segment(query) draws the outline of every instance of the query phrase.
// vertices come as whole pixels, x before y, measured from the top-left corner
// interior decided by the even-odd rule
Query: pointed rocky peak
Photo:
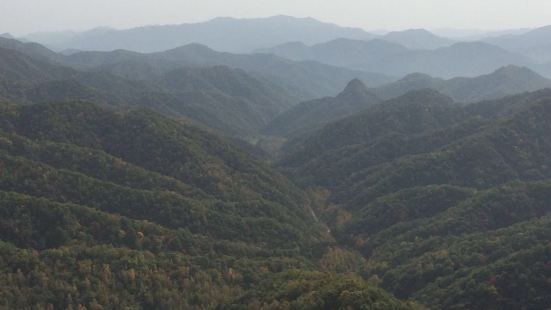
[[[370,92],[365,84],[365,83],[360,80],[356,78],[349,82],[345,88],[339,95],[339,96],[349,94],[362,94]]]
[[[361,80],[357,79],[353,79],[353,80],[349,82],[345,89],[337,96],[337,100],[338,99],[346,100],[350,102],[364,102],[370,100],[376,99],[376,96],[370,92],[368,88]]]
[[[368,89],[364,82],[356,78],[355,78],[348,83],[344,91],[342,92],[353,91],[367,91]]]

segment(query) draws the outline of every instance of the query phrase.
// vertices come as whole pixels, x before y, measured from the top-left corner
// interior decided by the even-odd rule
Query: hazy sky
[[[81,30],[102,26],[111,26],[115,28],[125,28],[153,24],[169,24],[204,21],[218,16],[247,17],[263,17],[282,14],[300,17],[310,16],[325,21],[332,22],[345,26],[357,26],[368,30],[379,29],[395,30],[409,28],[432,28],[451,27],[458,28],[503,29],[542,26],[551,24],[551,0],[311,0],[0,0],[0,33],[9,32],[20,35],[31,32],[74,29]]]

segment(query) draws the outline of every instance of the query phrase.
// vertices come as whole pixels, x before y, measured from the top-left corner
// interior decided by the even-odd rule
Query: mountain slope
[[[390,82],[392,78],[385,75],[346,69],[309,61],[297,62],[269,55],[247,54],[234,54],[214,51],[206,46],[197,44],[192,44],[165,51],[148,54],[143,54],[121,50],[110,52],[80,52],[69,55],[63,58],[61,64],[84,70],[102,70],[121,75],[126,78],[145,79],[182,67],[223,65],[244,70],[253,75],[260,75],[284,87],[289,91],[297,93],[307,99],[333,95],[345,87],[347,82],[356,77],[360,78],[371,85],[380,85]]]
[[[0,76],[3,80],[12,81],[20,83],[29,83],[46,81],[58,79],[73,75],[76,71],[57,65],[51,64],[45,61],[40,61],[28,56],[13,49],[3,48],[0,47]]]
[[[297,135],[307,131],[316,129],[328,123],[354,114],[372,105],[381,103],[381,99],[369,92],[368,88],[360,81],[356,79],[351,81],[343,91],[337,97],[329,97],[301,103],[285,112],[277,117],[269,123],[265,130],[267,134],[287,136],[285,135]]]
[[[204,66],[223,65],[244,70],[250,73],[255,73],[267,78],[277,79],[277,82],[286,86],[302,89],[309,96],[317,97],[335,94],[345,86],[347,82],[356,77],[372,85],[380,85],[393,79],[383,75],[354,70],[349,70],[314,62],[296,62],[269,55],[261,55],[257,54],[249,55],[225,53],[217,52],[205,46],[194,44],[162,52],[146,55],[150,59],[168,62],[181,66]],[[74,57],[80,57],[77,53]]]
[[[441,37],[434,34],[424,29],[410,29],[408,30],[391,32],[383,36],[381,39],[391,42],[399,44],[411,49],[425,49],[427,50],[440,48],[449,46],[455,43],[453,40]]]
[[[287,190],[277,190],[274,182],[285,181],[281,176],[271,174],[267,168],[251,160],[223,141],[191,126],[167,119],[148,111],[138,111],[125,114],[118,114],[97,108],[92,104],[48,104],[25,106],[4,112],[2,121],[4,130],[31,140],[46,141],[53,141],[61,146],[65,143],[80,148],[87,148],[108,154],[122,160],[121,164],[141,167],[145,170],[170,177],[185,184],[191,184],[196,190],[229,202],[242,199],[261,201],[265,195],[286,204],[291,203],[288,199],[294,195]],[[24,159],[20,162],[24,165],[43,165],[42,160],[28,162]],[[69,173],[66,180],[82,178],[77,175],[70,177],[70,169],[66,172],[61,170],[59,174]],[[5,161],[20,160],[7,155]],[[37,186],[41,186],[42,179],[36,178]],[[52,170],[52,166],[43,166],[43,170]],[[78,200],[86,200],[82,191]],[[51,177],[50,187],[55,184],[55,178]],[[63,168],[64,162],[58,162],[59,168]],[[56,190],[50,193],[56,200]],[[71,199],[71,194],[66,194],[64,199]],[[50,151],[56,150],[54,144]],[[141,133],[136,135],[136,128]],[[72,189],[59,188],[63,191]],[[138,211],[129,209],[130,213]],[[122,187],[116,190],[127,190]],[[217,212],[227,212],[222,209]],[[282,193],[289,192],[290,196]],[[107,200],[112,197],[104,196]],[[183,219],[172,218],[177,221]],[[309,214],[305,219],[311,218]]]
[[[220,51],[237,52],[241,53],[248,52],[258,48],[275,45],[290,41],[299,41],[311,44],[338,38],[368,39],[374,36],[360,29],[342,27],[332,24],[321,22],[311,18],[297,18],[286,16],[274,16],[274,17],[250,19],[218,18],[203,23],[157,26],[149,26],[124,30],[103,29],[80,33],[76,33],[64,39],[50,40],[47,34],[36,36],[30,35],[25,38],[47,45],[52,45],[62,49],[70,49],[109,51],[119,49],[123,49],[142,52],[154,52],[166,50],[193,43],[203,44]]]
[[[438,91],[451,97],[456,101],[465,103],[496,99],[510,95],[551,87],[551,81],[524,67],[508,66],[499,69],[490,74],[471,78],[464,78],[460,77],[447,80],[435,78],[422,74],[411,74],[398,81],[370,90],[382,98],[387,99],[400,96],[410,91],[419,89],[430,88]]]
[[[310,134],[305,134],[290,140],[283,150],[287,155],[281,161],[281,166],[292,170],[298,167],[297,174],[301,179],[305,177],[307,183],[313,182],[328,187],[336,186],[343,181],[341,177],[345,178],[357,171],[352,160],[355,152],[360,152],[369,146],[385,139],[400,142],[395,138],[401,135],[412,135],[421,134],[428,131],[436,131],[449,125],[462,117],[459,106],[453,103],[453,99],[429,89],[409,93],[401,97],[376,105],[369,107],[360,113],[334,122]],[[372,154],[365,154],[384,161],[390,158],[377,153]],[[350,162],[350,167],[343,167],[339,164]],[[397,151],[394,156],[401,155]]]
[[[359,114],[328,125],[322,129],[290,141],[284,148],[287,154],[280,163],[281,168],[303,185],[325,189],[317,194],[327,199],[327,204],[317,214],[327,222],[337,239],[359,250],[368,261],[365,274],[382,281],[382,286],[402,298],[411,298],[433,308],[514,308],[527,303],[537,309],[545,309],[551,305],[548,279],[551,275],[547,264],[551,259],[546,232],[551,211],[548,201],[551,176],[550,161],[551,148],[549,119],[551,111],[551,94],[549,89],[492,101],[460,106],[429,91],[417,92],[374,106]],[[513,283],[523,282],[522,288]]]
[[[484,39],[487,42],[501,47],[527,56],[539,62],[547,62],[551,61],[551,45],[549,41],[551,38],[551,26],[546,26],[529,31],[521,34],[517,34],[493,37]]]
[[[523,66],[532,64],[532,61],[528,58],[487,43],[479,42],[463,42],[431,50],[419,50],[409,49],[404,46],[379,39],[368,41],[358,41],[346,39],[341,39],[305,48],[299,48],[295,45],[286,45],[264,50],[264,52],[302,60],[314,60],[325,63],[344,67],[352,69],[383,73],[392,76],[402,76],[412,73],[423,73],[442,78],[451,78],[461,76],[469,77],[486,74],[504,66],[511,65]]]
[[[414,51],[402,57],[397,57],[387,62],[388,65],[381,68],[385,70],[372,70],[376,72],[385,72],[402,75],[415,72],[420,72],[444,78],[450,78],[460,76],[465,76],[470,77],[488,73],[493,71],[500,67],[511,65],[525,65],[530,63],[529,60],[521,56],[492,45],[479,42],[469,42],[467,43],[457,43],[448,47],[441,48],[431,51]]]
[[[252,76],[244,71],[221,66],[197,68],[185,68],[169,70],[170,66],[165,67],[166,72],[159,70],[156,75],[140,71],[146,78],[129,79],[122,76],[129,76],[144,67],[127,66],[123,68],[113,65],[109,67],[115,74],[101,68],[88,71],[79,71],[26,56],[14,50],[0,48],[2,55],[0,66],[1,79],[0,96],[13,101],[41,103],[46,102],[81,100],[93,102],[118,109],[133,107],[145,107],[173,117],[185,118],[232,135],[243,136],[252,135],[258,132],[276,115],[288,108],[301,98],[298,94],[267,79]]]
[[[385,59],[391,59],[396,56],[406,54],[409,50],[401,45],[378,39],[368,41],[362,40],[341,39],[343,38],[310,46],[302,44],[290,43],[260,50],[257,52],[273,54],[295,60],[312,60],[337,66],[360,70],[371,67],[377,69],[377,63]]]
[[[327,245],[332,243],[323,226],[312,216],[307,195],[282,176],[225,141],[188,124],[166,118],[146,110],[116,113],[83,102],[19,106],[3,105],[0,110],[0,215],[0,264],[2,305],[11,308],[123,307],[179,308],[253,307],[260,308],[292,298],[300,302],[313,294],[333,303],[332,293],[340,295],[353,287],[355,292],[369,296],[364,302],[376,308],[387,304],[400,309],[417,309],[415,304],[401,302],[365,281],[349,275],[338,275],[316,264],[319,259],[329,261],[325,254]],[[265,284],[276,282],[280,292],[288,292],[297,281],[319,281],[317,286],[301,292],[273,295],[273,286]],[[325,278],[334,283],[327,287]]]
[[[56,53],[41,45],[33,42],[22,42],[15,39],[11,38],[0,37],[0,47],[2,48],[15,50],[27,55],[27,56],[38,59],[44,61],[52,61],[59,60],[60,56]]]

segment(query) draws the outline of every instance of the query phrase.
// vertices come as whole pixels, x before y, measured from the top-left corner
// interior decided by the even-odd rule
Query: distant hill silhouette
[[[80,71],[32,58],[15,50],[0,48],[0,96],[13,102],[26,103],[43,103],[59,101],[88,101],[118,109],[124,109],[134,107],[148,108],[172,117],[189,119],[230,135],[245,136],[259,131],[276,115],[293,105],[297,99],[290,96],[286,90],[267,80],[249,75],[242,70],[221,66],[197,68],[184,67],[161,73],[157,76],[151,75],[149,80],[135,80],[123,77],[130,74],[131,68],[126,67],[124,72],[119,75],[104,70]]]
[[[411,49],[435,49],[449,46],[455,43],[455,41],[450,39],[438,36],[424,29],[410,29],[408,30],[391,32],[383,36],[381,39],[399,44],[400,44]]]
[[[370,90],[383,99],[387,99],[400,96],[410,91],[418,89],[429,88],[436,90],[451,97],[458,102],[466,103],[499,98],[519,93],[538,90],[544,88],[551,87],[551,80],[545,78],[525,67],[507,66],[499,69],[490,74],[471,78],[466,78],[460,77],[447,80],[433,78],[428,75],[422,74],[412,74],[407,76],[400,80],[378,88]]]
[[[318,21],[312,18],[297,18],[286,16],[275,16],[267,18],[239,19],[226,17],[218,18],[203,23],[156,26],[148,26],[124,30],[104,29],[97,29],[80,33],[74,33],[57,35],[57,33],[30,35],[25,38],[44,44],[55,46],[60,49],[72,49],[109,51],[117,49],[123,49],[142,52],[153,52],[166,50],[193,43],[205,44],[216,50],[241,53],[268,46],[272,46],[291,41],[300,41],[309,44],[313,44],[339,38],[366,39],[373,38],[374,36],[358,28],[348,28]]]
[[[534,64],[529,58],[487,43],[479,42],[462,42],[431,50],[419,50],[409,49],[399,44],[389,42],[379,39],[368,41],[341,39],[311,46],[301,46],[297,44],[287,44],[261,50],[264,53],[270,53],[297,60],[314,60],[325,63],[355,69],[381,73],[393,76],[402,76],[412,73],[423,73],[442,78],[451,78],[460,76],[471,77],[489,73],[503,66],[512,65],[526,66]]]
[[[545,26],[520,34],[507,35],[488,38],[483,39],[487,42],[529,57],[539,62],[551,62],[551,26]]]

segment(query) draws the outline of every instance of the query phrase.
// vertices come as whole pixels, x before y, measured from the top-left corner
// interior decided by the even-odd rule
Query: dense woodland
[[[415,54],[418,61],[441,55],[431,63],[436,69],[454,50],[474,47],[419,32],[390,34],[381,40],[361,41],[363,34],[349,29],[356,37],[311,45],[289,43],[250,54],[221,53],[197,44],[147,54],[123,50],[56,53],[40,45],[0,37],[0,308],[12,309],[549,309],[551,305],[551,98],[550,81],[525,67],[480,68],[486,75],[447,79],[414,72],[400,79],[384,74],[353,70],[362,67],[357,60],[335,52],[342,43],[357,57],[359,52],[395,55],[418,47],[414,42],[425,42],[434,49]],[[519,55],[499,50],[496,67]],[[398,72],[412,67],[389,62]],[[487,43],[479,43],[484,51],[496,49]],[[424,41],[406,39],[410,35],[423,37]]]
[[[0,162],[2,167],[0,179],[2,254],[2,305],[8,308],[32,307],[77,308],[84,305],[89,308],[117,308],[138,306],[164,308],[210,307],[226,303],[233,308],[250,303],[268,306],[275,302],[304,302],[270,295],[273,290],[286,290],[284,283],[303,280],[302,271],[320,281],[319,287],[332,286],[315,293],[320,302],[336,302],[329,295],[351,284],[355,291],[374,301],[403,308],[411,307],[357,278],[330,275],[340,264],[340,255],[328,256],[330,246],[336,245],[321,222],[311,215],[309,196],[280,175],[228,143],[195,127],[144,110],[120,114],[97,107],[89,103],[64,103],[20,106],[6,106],[2,109]],[[257,286],[268,278],[277,277],[281,287],[268,287],[259,291]],[[253,286],[259,295],[248,296]]]
[[[364,276],[378,278],[382,287],[402,298],[412,298],[430,307],[482,309],[518,309],[528,304],[534,309],[546,309],[550,303],[551,251],[548,234],[551,196],[549,162],[551,147],[549,120],[551,116],[551,92],[544,91],[460,107],[447,98],[432,91],[417,92],[367,109],[361,113],[331,124],[322,129],[291,141],[280,164],[299,182],[316,188],[319,199],[326,201],[319,213],[330,226],[336,239],[359,251],[366,259]]]

